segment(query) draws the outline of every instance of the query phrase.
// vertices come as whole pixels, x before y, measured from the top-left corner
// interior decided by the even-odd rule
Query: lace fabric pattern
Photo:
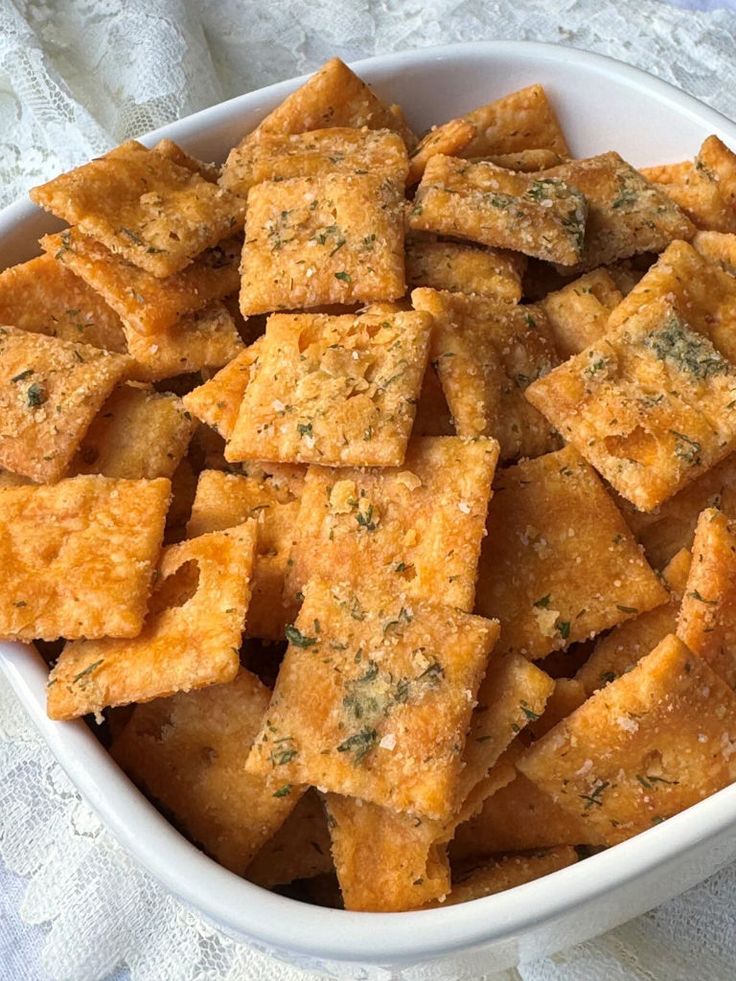
[[[523,0],[433,0],[201,0],[74,0],[0,0],[0,204],[7,204],[38,183],[122,141],[221,100],[312,69],[335,54],[349,60],[373,54],[462,40],[520,39],[552,41],[606,54],[639,66],[684,89],[733,118],[736,114],[736,88],[723,82],[733,76],[733,40],[736,35],[736,8],[686,11],[657,0]],[[8,870],[28,880],[20,911],[26,923],[43,925],[42,970],[56,981],[99,981],[124,966],[135,981],[311,981],[323,976],[312,963],[284,964],[249,946],[234,943],[172,897],[127,857],[83,802],[45,746],[6,683],[0,680],[0,858]],[[736,867],[728,868],[683,896],[597,940],[502,976],[509,981],[654,981],[707,976],[710,981],[732,979],[736,962]],[[392,975],[396,978],[447,977],[424,971]],[[475,973],[472,981],[501,981],[498,975]],[[3,979],[3,923],[0,917],[0,975]],[[389,972],[375,971],[369,977],[391,981]]]

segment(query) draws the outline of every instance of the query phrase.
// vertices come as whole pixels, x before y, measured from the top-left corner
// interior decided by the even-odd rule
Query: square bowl
[[[503,893],[444,909],[389,914],[344,912],[306,905],[263,890],[215,864],[174,830],[118,768],[84,722],[51,722],[45,714],[46,665],[31,646],[0,643],[0,668],[77,789],[128,853],[164,885],[226,934],[294,964],[344,978],[425,977],[477,978],[482,971],[498,970],[550,954],[593,937],[687,889],[736,857],[736,784],[651,829],[582,862]],[[542,82],[553,101],[576,157],[615,149],[635,166],[690,158],[710,132],[736,146],[736,125],[691,97],[641,71],[605,57],[558,46],[524,42],[476,42],[382,56],[356,63],[355,70],[390,101],[401,104],[416,132],[534,82]],[[304,79],[293,79],[250,93],[184,118],[142,138],[147,145],[168,136],[202,159],[223,160],[227,150]],[[37,238],[60,224],[29,203],[19,202],[0,212],[0,269],[38,254]]]

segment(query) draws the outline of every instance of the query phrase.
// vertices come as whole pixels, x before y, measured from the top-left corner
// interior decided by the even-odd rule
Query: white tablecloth
[[[32,185],[131,136],[231,96],[314,68],[335,53],[348,60],[376,53],[457,40],[512,38],[554,41],[613,55],[654,72],[736,118],[734,51],[736,0],[611,0],[496,0],[434,0],[213,0],[187,3],[180,0],[0,0],[0,203],[8,203]],[[266,981],[304,981],[317,976],[279,965],[212,932],[127,860],[81,801],[37,737],[14,697],[0,686],[0,981],[87,981],[132,975],[136,981]],[[684,896],[598,940],[520,970],[523,981],[682,981],[693,978],[726,981],[736,976],[736,869],[731,867]]]

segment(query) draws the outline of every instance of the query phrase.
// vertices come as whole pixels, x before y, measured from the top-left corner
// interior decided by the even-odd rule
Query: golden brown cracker
[[[259,338],[223,367],[210,379],[184,396],[183,403],[194,416],[214,429],[225,439],[229,438],[235,425],[242,400],[263,342]]]
[[[243,202],[162,154],[150,151],[132,139],[104,155],[31,190],[31,197],[34,202],[103,244],[109,249],[158,277],[165,278],[180,271],[205,249],[212,247],[243,224],[244,214]]]
[[[559,290],[550,293],[539,303],[547,317],[557,350],[563,359],[578,353],[601,338],[606,333],[610,312],[624,299],[612,276],[603,267],[581,276]]]
[[[242,875],[261,847],[282,826],[300,795],[293,787],[286,793],[263,778],[244,772],[244,763],[269,704],[270,693],[253,674],[242,669],[231,682],[162,698],[136,707],[131,719],[112,746],[112,756],[128,775],[169,812],[190,837],[225,868]]]
[[[341,795],[354,796],[394,810],[407,811],[439,820],[450,816],[460,770],[463,746],[473,702],[496,631],[496,625],[453,609],[413,601],[405,592],[389,591],[385,583],[356,590],[348,585],[312,578],[305,588],[303,604],[294,626],[286,628],[289,646],[280,670],[270,708],[247,765],[251,773],[270,774],[274,780],[300,784],[307,783]]]
[[[334,869],[331,853],[331,843],[324,806],[316,790],[310,789],[300,799],[281,827],[262,847],[245,872],[245,877],[250,881],[267,888],[331,873]],[[274,792],[285,795],[300,791],[285,783]]]
[[[441,242],[423,238],[411,237],[406,244],[406,278],[408,287],[426,287],[453,292],[476,293],[493,299],[515,303],[521,299],[521,279],[524,267],[524,256],[495,249],[485,249],[458,242]]]
[[[293,605],[310,577],[351,579],[356,587],[370,578],[397,592],[404,592],[413,600],[432,600],[440,596],[446,604],[472,611],[477,566],[498,449],[493,439],[464,440],[457,437],[424,437],[411,440],[405,461],[400,467],[373,470],[310,468],[302,494],[294,544],[287,579],[286,597]]]
[[[241,310],[244,316],[274,311],[397,299],[405,293],[403,196],[399,185],[382,175],[330,173],[315,177],[294,178],[278,182],[264,182],[252,188],[248,196],[248,225],[242,261]]]
[[[239,264],[243,238],[229,238],[201,253],[184,269],[162,280],[133,264],[124,257],[114,253],[77,228],[69,228],[59,233],[44,236],[40,241],[41,247],[60,264],[70,270],[100,296],[129,327],[144,335],[163,332],[174,326],[180,318],[236,291],[240,283]]]
[[[490,246],[513,250],[548,261],[573,266],[580,262],[585,238],[587,208],[585,196],[563,181],[553,177],[516,173],[486,162],[472,162],[438,153],[430,158],[419,186],[409,216],[409,224],[412,229],[459,237]]]
[[[126,384],[116,388],[103,405],[84,437],[70,468],[73,473],[100,474],[108,477],[128,479],[153,479],[157,477],[171,477],[187,451],[195,426],[195,422],[178,397],[170,393],[160,393],[147,386]]]
[[[458,435],[469,437],[492,436],[499,441],[503,461],[524,456],[537,456],[560,445],[554,430],[539,412],[526,401],[523,392],[531,382],[551,369],[558,360],[548,332],[546,317],[539,307],[508,304],[482,297],[417,288],[412,294],[413,305],[434,317],[430,359],[439,376]]]
[[[67,643],[49,679],[48,710],[51,719],[69,719],[116,705],[147,701],[233,680],[239,669],[239,647],[250,595],[250,587],[257,535],[255,521],[233,529],[209,534],[164,549],[143,630],[130,640],[81,640]]]
[[[488,513],[488,534],[482,549],[475,607],[480,614],[500,619],[502,631],[499,652],[514,651],[534,660],[585,639],[667,601],[667,593],[643,557],[627,525],[592,468],[570,447],[500,471]]]
[[[369,311],[356,317],[313,314],[275,315],[270,318],[225,454],[228,461],[255,460],[314,463],[339,466],[388,466],[402,464],[429,351],[431,319],[427,314],[414,312],[381,313]]]
[[[542,877],[576,863],[579,859],[575,848],[568,846],[560,846],[545,851],[526,854],[505,856],[482,865],[475,864],[453,870],[451,891],[442,905],[452,905],[496,894]]]
[[[0,545],[4,584],[0,600],[0,635],[6,639],[134,637],[141,631],[152,581],[158,558],[170,493],[169,480],[116,480],[98,476],[80,476],[49,486],[21,486],[0,488]]]
[[[129,373],[132,363],[128,357],[104,352],[97,348],[8,327],[0,328],[0,466],[42,482],[52,482],[62,477],[91,422],[112,390]]]
[[[116,353],[125,353],[127,349],[120,319],[111,307],[81,279],[50,256],[44,255],[5,269],[0,275],[0,324],[12,325],[29,332],[43,334],[67,341],[83,343]]]
[[[558,804],[587,823],[606,844],[615,844],[656,824],[731,783],[736,775],[736,695],[711,669],[705,660],[696,656],[671,634],[629,672],[594,694],[575,712],[536,743],[516,762],[519,769]]]

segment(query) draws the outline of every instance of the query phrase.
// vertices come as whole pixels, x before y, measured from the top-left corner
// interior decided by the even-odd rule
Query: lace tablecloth
[[[736,118],[733,51],[736,32],[736,0],[672,0],[680,8],[651,0],[495,0],[310,0],[75,0],[0,0],[0,204],[13,200],[29,186],[137,134],[225,98],[313,69],[335,53],[348,60],[371,54],[452,41],[502,38],[548,40],[609,54],[653,72]],[[96,981],[112,974],[141,981],[307,981],[317,977],[274,962],[215,933],[129,861],[82,802],[35,733],[16,699],[0,685],[0,981]],[[680,898],[602,938],[507,975],[525,981],[682,981],[693,978],[726,981],[736,974],[736,867],[731,867]]]

